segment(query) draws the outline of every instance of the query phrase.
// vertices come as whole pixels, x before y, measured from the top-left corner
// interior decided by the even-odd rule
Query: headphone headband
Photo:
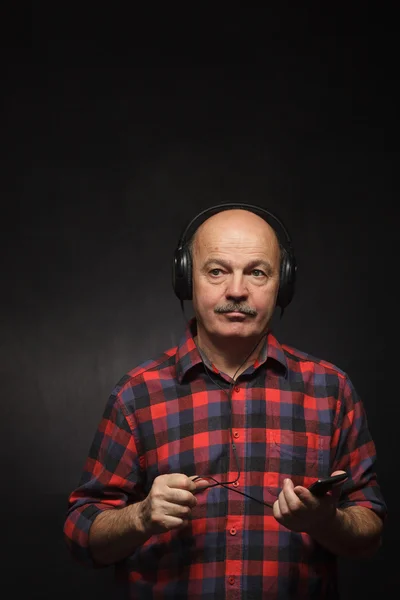
[[[240,203],[229,203],[212,206],[200,212],[188,223],[180,237],[178,245],[180,248],[187,244],[196,231],[202,223],[215,214],[228,210],[238,209],[247,210],[256,214],[268,222],[270,218],[277,223],[283,233],[284,241],[277,231],[275,227],[270,223],[278,237],[279,241],[283,244],[288,251],[292,251],[292,241],[287,229],[281,220],[277,216],[265,209],[252,204]]]

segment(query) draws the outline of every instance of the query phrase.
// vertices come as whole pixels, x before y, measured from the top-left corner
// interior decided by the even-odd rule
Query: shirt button
[[[236,386],[235,389],[236,392],[239,392],[240,390],[240,388]]]
[[[236,535],[236,530],[235,528],[231,528],[230,530],[230,534],[232,535]]]
[[[239,434],[236,430],[233,434],[234,438],[238,438],[239,436]]]
[[[232,585],[235,583],[235,578],[234,576],[230,576],[228,579],[229,584]]]
[[[236,482],[232,482],[234,483],[232,484],[234,487],[238,487],[239,486],[239,482],[238,481],[234,481]]]

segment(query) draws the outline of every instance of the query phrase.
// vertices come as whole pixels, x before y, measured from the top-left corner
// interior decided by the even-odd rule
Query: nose
[[[240,273],[233,273],[229,279],[226,291],[226,298],[233,301],[238,302],[242,302],[248,298],[248,292],[243,275]]]

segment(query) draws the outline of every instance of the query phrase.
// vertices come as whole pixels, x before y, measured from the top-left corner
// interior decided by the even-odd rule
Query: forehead
[[[224,211],[213,216],[208,219],[199,227],[194,236],[193,243],[194,248],[197,253],[204,254],[215,253],[229,251],[248,252],[254,251],[271,254],[279,250],[279,244],[275,230],[263,219],[254,213],[244,210],[237,209]]]

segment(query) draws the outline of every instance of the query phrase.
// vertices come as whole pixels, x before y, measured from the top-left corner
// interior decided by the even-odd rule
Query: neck
[[[240,339],[233,341],[231,338],[227,339],[216,339],[208,335],[199,327],[197,333],[194,339],[196,344],[207,357],[215,366],[219,370],[232,378],[236,378],[248,368],[256,359],[265,340],[265,335],[256,338]]]

